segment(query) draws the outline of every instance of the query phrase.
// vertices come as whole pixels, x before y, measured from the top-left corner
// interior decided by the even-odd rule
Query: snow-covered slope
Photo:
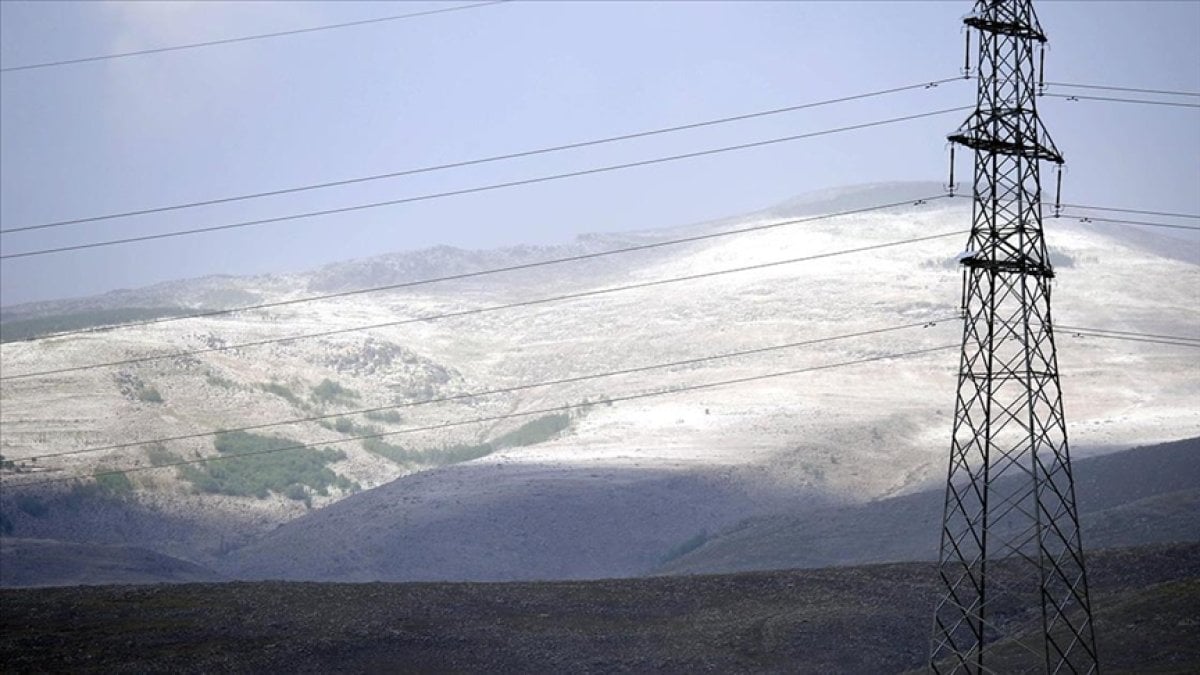
[[[2,455],[16,460],[34,455],[490,390],[912,323],[915,328],[755,355],[401,409],[401,421],[358,421],[388,432],[659,391],[663,396],[578,408],[568,429],[546,443],[508,449],[463,465],[433,469],[395,463],[353,441],[339,444],[348,456],[330,468],[369,489],[336,508],[323,508],[346,495],[313,496],[313,512],[294,499],[197,495],[169,469],[133,474],[139,498],[164,508],[232,515],[246,536],[303,516],[227,561],[229,571],[264,576],[337,577],[337,570],[354,568],[353,578],[496,578],[613,575],[649,561],[702,530],[722,527],[748,516],[806,504],[858,502],[926,487],[943,475],[957,356],[953,349],[695,391],[671,389],[958,343],[959,274],[952,261],[964,235],[564,301],[147,363],[4,382]],[[12,374],[374,324],[784,260],[962,230],[969,224],[969,199],[943,200],[568,264],[246,313],[3,346],[3,369]],[[1060,363],[1073,444],[1080,454],[1200,434],[1200,372],[1189,349],[1073,336],[1061,331]],[[1200,323],[1200,268],[1106,229],[1048,220],[1048,238],[1059,266],[1054,298],[1056,322],[1073,326],[1196,336]],[[936,194],[936,184],[886,184],[822,194],[746,217],[686,228],[581,239],[575,246],[471,253],[446,249],[336,264],[302,275],[221,282],[223,286],[270,300],[405,281],[781,220]],[[491,440],[529,419],[518,418],[442,428],[388,439],[414,449]],[[144,449],[134,447],[38,462],[51,476],[149,462]],[[343,441],[349,434],[309,422],[262,430],[306,443]],[[317,407],[306,396],[324,378],[358,393],[354,401]],[[214,454],[211,437],[167,444],[181,457]],[[129,382],[158,389],[162,403],[139,401]],[[500,543],[518,547],[504,565],[484,554]],[[271,381],[295,393],[300,403],[262,390]],[[593,533],[608,546],[574,546]],[[554,560],[538,551],[569,551],[573,554]],[[407,557],[396,558],[395,543],[402,541]]]

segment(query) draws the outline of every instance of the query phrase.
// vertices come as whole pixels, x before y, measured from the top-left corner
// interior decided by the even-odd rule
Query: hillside
[[[0,590],[0,659],[9,671],[206,672],[230,670],[264,672],[395,671],[514,672],[899,672],[920,667],[927,652],[929,614],[936,587],[930,565],[909,563],[851,568],[584,582],[481,584],[378,584],[245,583],[12,590]],[[1196,608],[1200,606],[1200,544],[1093,552],[1088,561],[1105,672],[1195,672],[1200,666],[1200,653],[1194,640]],[[1029,613],[1012,618],[1036,624],[1040,619]]]
[[[142,548],[71,543],[54,541],[5,537],[0,539],[0,586],[9,587],[34,586],[65,586],[103,584],[123,584],[213,582],[221,580],[219,575],[203,567]]]
[[[215,307],[302,297],[754,226],[912,197],[912,205],[573,263],[218,316],[0,346],[6,376],[192,350],[188,356],[5,381],[0,389],[0,454],[21,472],[5,471],[0,525],[17,537],[145,547],[206,566],[225,563],[228,550],[243,551],[231,566],[262,577],[288,573],[256,558],[266,534],[298,532],[339,502],[364,515],[380,508],[398,519],[355,522],[363,549],[398,555],[387,541],[403,539],[408,578],[428,578],[428,570],[456,570],[462,577],[607,576],[645,571],[679,544],[756,516],[865,503],[930,488],[943,476],[956,364],[954,349],[825,369],[829,365],[958,343],[959,272],[953,259],[963,242],[955,236],[612,293],[604,289],[813,256],[962,230],[969,220],[969,200],[914,201],[939,191],[935,184],[904,183],[853,187],[816,194],[740,218],[669,229],[586,237],[571,245],[482,251],[447,249],[388,254],[296,274],[182,281],[100,298],[4,310],[5,319],[51,320],[56,312]],[[1180,347],[1071,336],[1063,331],[1058,345],[1075,456],[1200,435],[1200,366]],[[1052,220],[1048,237],[1058,270],[1054,314],[1061,324],[1190,335],[1200,323],[1200,268],[1119,232]],[[902,325],[913,328],[652,370],[646,366]],[[109,468],[137,470],[125,478],[22,488],[18,483],[78,476]],[[807,367],[820,369],[792,376],[692,391],[683,388]],[[375,578],[377,563],[351,549],[355,578]],[[257,346],[245,343],[362,327],[376,328]],[[239,460],[233,454],[297,444],[314,447]],[[492,311],[495,306],[573,293],[579,298]],[[332,552],[316,534],[299,537],[317,560]],[[203,434],[294,419],[239,435]],[[221,456],[225,459],[184,469],[162,465]],[[628,394],[662,394],[608,405],[604,402]],[[592,379],[583,376],[628,368],[637,372]],[[187,437],[161,444],[127,445],[165,437]],[[367,443],[358,435],[391,434]]]
[[[693,549],[659,566],[657,573],[712,573],[929,559],[937,554],[944,491],[932,490],[851,507],[822,509],[791,517],[778,515],[747,520],[732,528],[713,534]],[[1200,437],[1076,461],[1076,491],[1085,545],[1090,548],[1107,548],[1177,541],[1200,541]]]

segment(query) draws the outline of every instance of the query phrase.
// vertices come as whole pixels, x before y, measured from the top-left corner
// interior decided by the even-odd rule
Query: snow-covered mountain
[[[1,455],[22,465],[22,458],[398,404],[397,413],[300,422],[253,432],[342,450],[326,467],[345,479],[339,486],[259,496],[206,493],[178,467],[135,472],[125,501],[222,533],[163,551],[202,561],[232,575],[359,579],[510,578],[609,576],[649,570],[673,547],[702,531],[714,531],[749,516],[830,504],[857,503],[925,488],[943,477],[957,359],[954,348],[688,392],[679,388],[958,344],[959,274],[953,261],[966,235],[954,236],[568,300],[121,366],[5,381],[0,391]],[[913,199],[905,206],[565,264],[220,316],[2,346],[4,372],[19,374],[377,324],[792,259],[963,230],[970,224],[970,199],[915,201],[938,192],[936,184],[905,183],[854,187],[812,195],[746,217],[659,231],[586,237],[569,246],[470,251],[444,248],[338,263],[305,274],[176,282],[122,296],[139,306],[218,307],[400,283]],[[1056,263],[1055,318],[1060,325],[1195,336],[1200,326],[1200,267],[1157,235],[1048,219],[1047,235]],[[1078,455],[1200,434],[1200,368],[1189,350],[1157,344],[1076,337],[1062,329],[1058,342],[1071,438]],[[38,460],[13,482],[217,455],[211,435],[151,447],[138,446]],[[746,356],[527,389],[513,387],[901,325],[914,328]],[[3,501],[19,536],[57,536],[64,521],[22,513],[8,494]],[[565,419],[548,412],[449,427],[445,424],[559,407],[574,406]],[[439,428],[381,438],[394,449],[347,438],[435,426]],[[49,309],[7,308],[5,316],[30,317]],[[120,537],[76,526],[73,537]],[[663,396],[602,402],[652,391]],[[481,398],[462,394],[507,389]]]

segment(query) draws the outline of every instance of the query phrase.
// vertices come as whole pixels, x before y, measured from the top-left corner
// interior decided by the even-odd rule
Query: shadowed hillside
[[[219,575],[196,564],[137,547],[84,544],[46,540],[2,538],[0,544],[0,586],[64,586],[68,585],[209,582],[222,580]]]
[[[852,507],[819,510],[793,517],[780,516],[751,519],[716,535],[660,566],[659,573],[708,573],[928,559],[937,555],[943,490],[932,490]],[[1075,463],[1076,486],[1085,546],[1092,549],[1164,542],[1200,541],[1200,439],[1190,439],[1081,460]]]

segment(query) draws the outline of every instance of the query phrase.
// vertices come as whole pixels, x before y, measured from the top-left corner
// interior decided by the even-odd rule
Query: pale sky
[[[4,72],[0,78],[0,223],[9,228],[420,167],[710,119],[954,76],[963,58],[962,19],[972,3],[948,0],[937,2],[519,2],[330,31],[36,70]],[[184,277],[298,270],[336,260],[444,244],[469,248],[565,242],[582,233],[678,225],[747,212],[820,188],[889,180],[946,180],[946,137],[966,115],[951,115],[735,153],[448,199],[155,242],[4,261],[0,270],[0,304],[85,295]],[[157,215],[5,235],[0,240],[3,253],[261,218],[501,182],[824,129],[975,102],[972,83],[960,81],[925,90],[621,144],[316,192]],[[271,32],[453,6],[447,3],[8,2],[0,3],[0,67]],[[1064,201],[1200,214],[1200,110],[1045,98],[1038,103],[1046,126],[1068,161]],[[1051,44],[1046,59],[1046,80],[1200,92],[1200,2],[1044,2],[1036,5]],[[970,172],[961,152],[959,179]]]

